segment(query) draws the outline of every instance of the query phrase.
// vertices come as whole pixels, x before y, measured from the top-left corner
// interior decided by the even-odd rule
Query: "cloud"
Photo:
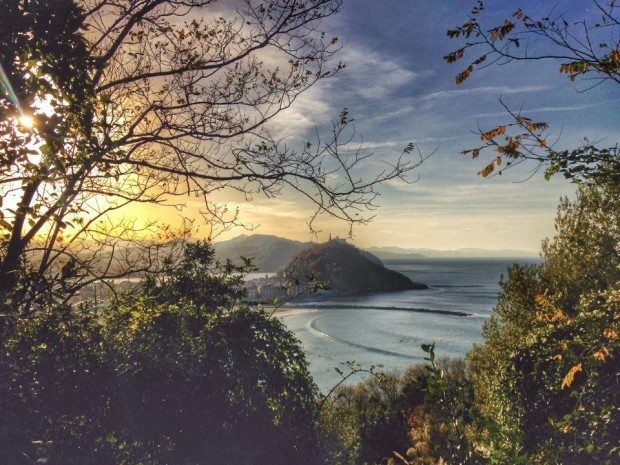
[[[409,69],[384,53],[378,53],[366,47],[350,45],[342,52],[341,59],[348,65],[340,79],[347,82],[349,89],[354,89],[355,93],[364,98],[370,100],[384,99],[401,87],[411,83],[415,78],[428,76],[430,72],[419,73]]]
[[[411,84],[415,79],[430,75],[428,71],[419,73],[409,69],[390,57],[362,46],[348,45],[340,54],[338,58],[348,65],[337,77],[319,82],[313,87],[300,95],[294,103],[270,122],[270,128],[280,137],[301,137],[316,126],[323,124],[335,116],[352,102],[356,102],[355,107],[360,108],[359,100],[373,101],[388,100],[398,89]],[[376,116],[372,120],[379,121],[405,115],[413,110],[413,106],[408,106],[389,113]],[[277,58],[270,57],[272,62],[277,62]]]
[[[307,220],[312,211],[308,208],[304,208],[299,203],[275,198],[266,200],[262,199],[256,199],[250,204],[246,203],[228,202],[225,204],[231,209],[238,209],[242,217],[257,225],[266,220],[296,219]]]
[[[596,107],[596,105],[592,104],[586,105],[560,106],[552,107],[554,106],[549,106],[531,109],[520,110],[519,113],[523,115],[526,115],[534,113],[561,112],[572,111],[576,111]],[[505,116],[509,114],[505,111],[499,112],[483,113],[472,116],[480,118],[485,117],[490,117]]]
[[[269,129],[279,138],[300,138],[307,134],[309,130],[328,121],[336,115],[337,111],[332,105],[332,101],[329,97],[329,82],[319,82],[313,87],[300,94],[290,107],[284,110],[275,117],[269,123]]]
[[[454,140],[459,140],[464,138],[461,136],[456,136],[434,137],[430,136],[428,137],[419,138],[415,138],[411,141],[414,143],[436,142],[442,142]]]
[[[399,117],[404,116],[414,111],[414,107],[411,105],[407,105],[397,110],[381,114],[370,118],[372,121],[377,122],[383,121]]]
[[[379,148],[404,147],[406,143],[395,141],[369,141],[365,142],[364,141],[360,142],[352,142],[341,148],[348,151],[367,150],[371,150]]]
[[[388,182],[389,186],[397,191],[396,196],[402,200],[398,205],[384,207],[384,212],[396,216],[405,216],[413,211],[435,214],[440,211],[444,214],[449,214],[469,212],[473,211],[480,212],[488,210],[497,212],[495,208],[509,208],[513,211],[531,211],[542,210],[547,211],[554,208],[563,191],[562,184],[554,185],[556,195],[549,195],[551,188],[548,182],[529,182],[525,185],[521,183],[490,182],[486,180],[475,183],[471,183],[447,185],[433,185],[427,182],[409,183],[396,179]],[[412,203],[402,202],[404,198],[415,199]],[[523,189],[527,189],[527,195],[524,195]]]
[[[424,95],[420,98],[427,100],[452,97],[456,97],[466,95],[497,94],[503,95],[523,93],[529,93],[545,91],[551,89],[551,86],[545,85],[532,85],[528,86],[513,87],[503,86],[487,86],[464,89],[460,89],[440,91]]]

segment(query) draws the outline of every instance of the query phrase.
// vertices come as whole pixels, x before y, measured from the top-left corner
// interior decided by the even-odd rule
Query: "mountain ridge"
[[[255,234],[248,235],[242,234],[231,239],[223,241],[215,242],[212,245],[215,252],[216,259],[223,261],[228,259],[237,264],[243,263],[240,257],[250,257],[254,259],[253,264],[260,272],[275,272],[284,268],[297,253],[310,247],[315,244],[312,242],[302,242],[273,235]]]
[[[469,247],[465,248],[443,250],[439,249],[419,248],[406,248],[385,246],[383,247],[370,247],[366,249],[383,259],[410,258],[531,258],[538,257],[538,253],[529,251],[513,249],[486,249]]]
[[[315,245],[315,242],[303,242],[274,235],[262,234],[242,234],[229,239],[212,243],[218,260],[229,259],[235,263],[241,263],[240,256],[253,257],[255,266],[262,272],[276,272],[286,267],[296,254]],[[476,248],[462,248],[450,250],[444,250],[424,248],[408,248],[389,246],[375,246],[358,249],[367,252],[382,260],[441,258],[534,258],[539,257],[537,253],[522,250],[506,249],[497,250]]]

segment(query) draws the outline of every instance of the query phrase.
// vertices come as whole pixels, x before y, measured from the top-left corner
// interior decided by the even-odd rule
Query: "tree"
[[[7,465],[46,463],[53,465],[109,464],[206,465],[237,463],[256,465],[302,463],[318,463],[318,438],[315,428],[317,390],[309,374],[305,356],[294,336],[281,322],[253,309],[199,308],[187,301],[179,304],[159,303],[149,295],[143,294],[102,309],[55,306],[28,319],[19,319],[15,328],[0,334],[0,462]],[[222,290],[215,298],[226,302],[229,290]]]
[[[464,45],[443,57],[449,64],[463,60],[467,53],[475,53],[474,57],[464,69],[456,75],[456,84],[461,84],[477,70],[493,65],[505,65],[517,61],[550,61],[559,65],[559,72],[567,75],[571,81],[582,80],[590,84],[584,90],[606,83],[620,84],[620,7],[615,0],[590,0],[591,8],[583,10],[583,17],[575,20],[563,12],[560,5],[556,5],[548,15],[539,18],[528,15],[523,9],[517,7],[511,18],[506,18],[499,24],[487,26],[484,18],[485,2],[478,0],[464,24],[447,31],[448,37],[466,41]],[[476,158],[483,152],[495,152],[490,160],[478,174],[485,177],[494,173],[501,174],[506,169],[526,161],[533,161],[541,165],[547,165],[546,177],[561,171],[567,178],[594,178],[603,177],[620,183],[620,156],[617,146],[598,148],[586,141],[583,146],[572,150],[555,151],[548,141],[548,124],[543,121],[536,121],[526,115],[513,111],[501,102],[512,119],[507,123],[502,123],[490,129],[478,131],[483,145],[461,152]]]
[[[617,184],[583,185],[575,202],[564,201],[560,206],[556,224],[557,236],[543,245],[544,264],[530,267],[513,266],[504,282],[495,313],[484,328],[485,343],[469,353],[476,394],[484,421],[480,442],[489,448],[491,463],[592,464],[617,462],[620,452],[617,447],[617,438],[620,430],[617,385],[620,374],[618,359],[620,355],[618,293],[620,278],[620,196]]]
[[[426,344],[422,348],[428,355],[429,365],[414,364],[402,374],[376,371],[371,377],[354,386],[339,386],[334,395],[327,399],[321,412],[321,424],[323,435],[327,437],[328,451],[332,451],[327,463],[366,465],[383,464],[432,465],[449,463],[475,465],[481,463],[480,454],[475,451],[470,441],[473,420],[476,414],[473,404],[473,389],[467,374],[467,365],[461,360],[445,359],[435,360],[434,345]]]
[[[170,258],[164,261],[161,271],[155,276],[151,275],[146,277],[141,283],[141,293],[147,295],[158,303],[178,304],[186,302],[205,312],[220,312],[227,309],[232,309],[239,306],[246,295],[244,284],[244,277],[246,273],[254,269],[251,265],[251,260],[247,259],[244,265],[235,265],[228,259],[224,264],[214,260],[215,252],[209,242],[205,240],[184,244],[181,259],[176,262]]]
[[[7,45],[0,53],[4,94],[0,98],[0,193],[3,199],[0,221],[3,237],[0,247],[0,298],[2,302],[24,277],[30,278],[18,287],[45,286],[47,295],[69,296],[78,286],[100,279],[155,269],[161,262],[156,245],[168,237],[167,233],[155,243],[139,241],[147,232],[154,233],[156,224],[139,225],[134,219],[114,221],[110,215],[133,203],[178,204],[180,196],[202,197],[206,222],[235,222],[235,214],[209,200],[213,193],[227,187],[247,194],[280,195],[285,188],[299,192],[317,207],[314,216],[325,213],[353,225],[368,220],[380,182],[403,176],[415,166],[408,159],[411,146],[395,162],[373,176],[361,178],[356,169],[370,155],[338,148],[352,139],[347,111],[332,123],[330,137],[294,150],[270,133],[266,124],[313,84],[338,72],[345,65],[331,62],[338,49],[337,40],[320,31],[320,21],[338,12],[342,0],[237,0],[217,13],[215,0],[1,0],[0,39]],[[136,251],[130,260],[123,253],[133,247]]]

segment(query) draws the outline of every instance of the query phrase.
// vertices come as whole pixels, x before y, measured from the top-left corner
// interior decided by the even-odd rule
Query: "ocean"
[[[374,294],[320,301],[315,304],[306,302],[299,307],[278,312],[278,316],[299,339],[308,357],[311,374],[321,390],[325,392],[341,379],[335,368],[339,367],[346,372],[342,364],[348,361],[356,362],[365,368],[382,365],[382,370],[401,371],[415,363],[423,362],[422,344],[435,342],[437,356],[463,357],[474,344],[482,341],[482,326],[492,313],[498,296],[500,276],[507,274],[508,267],[514,263],[529,264],[540,263],[538,259],[412,259],[384,261],[386,267],[399,271],[414,281],[428,284],[429,289]],[[361,373],[351,378],[350,382],[360,381],[365,375]],[[471,316],[457,316],[449,312],[467,313]],[[430,313],[439,310],[446,313]],[[420,313],[410,309],[421,309]]]

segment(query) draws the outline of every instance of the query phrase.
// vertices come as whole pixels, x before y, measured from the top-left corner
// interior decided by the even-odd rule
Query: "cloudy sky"
[[[459,155],[461,150],[475,146],[480,141],[472,132],[479,128],[489,129],[503,119],[499,97],[511,107],[552,125],[550,140],[558,139],[557,147],[575,147],[585,137],[602,145],[613,145],[618,141],[620,120],[618,84],[605,84],[582,93],[589,83],[572,83],[558,73],[558,63],[518,63],[481,70],[460,86],[455,85],[454,76],[466,63],[446,64],[441,57],[462,44],[446,37],[445,30],[463,22],[473,1],[455,0],[345,0],[343,11],[324,25],[325,29],[345,43],[340,59],[347,63],[347,68],[335,78],[323,81],[304,95],[273,124],[276,131],[294,139],[335,116],[346,107],[356,120],[356,131],[363,139],[365,148],[386,159],[400,152],[407,142],[414,142],[423,154],[435,153],[413,175],[418,181],[412,184],[393,182],[381,188],[380,206],[372,223],[355,229],[353,241],[362,246],[377,245],[447,249],[466,247],[505,248],[538,251],[542,238],[553,234],[553,220],[559,197],[574,193],[574,186],[559,178],[546,182],[540,173],[530,178],[532,165],[512,170],[504,176],[483,180],[476,175],[482,162]],[[274,199],[255,199],[250,205],[232,197],[224,198],[232,208],[239,206],[242,220],[259,226],[255,233],[275,234],[302,240],[315,239],[305,225],[311,208],[290,194]],[[582,15],[590,1],[529,2],[522,5],[533,16],[541,15],[556,4],[569,15]],[[317,225],[321,232],[318,238],[323,240],[329,234],[346,235],[347,226],[324,217]],[[516,7],[514,2],[488,1],[489,7],[499,4],[507,7],[489,12],[490,18],[508,17]],[[221,237],[228,238],[244,231],[232,231]]]

